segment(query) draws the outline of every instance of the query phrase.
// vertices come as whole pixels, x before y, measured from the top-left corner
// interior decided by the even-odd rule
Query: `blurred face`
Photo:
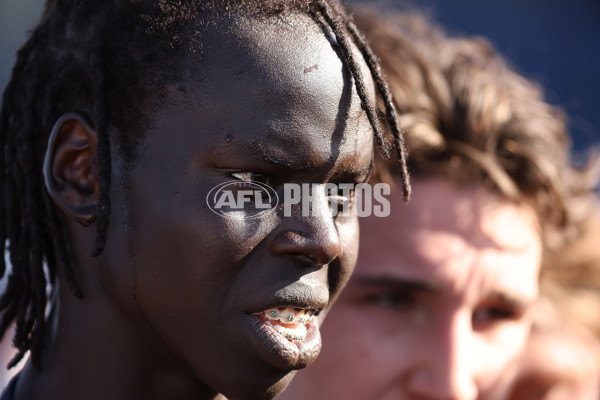
[[[496,399],[503,384],[501,378],[522,352],[531,326],[527,311],[538,294],[537,278],[540,261],[540,239],[534,212],[527,207],[509,202],[484,189],[460,189],[443,179],[423,179],[414,183],[413,197],[409,205],[404,205],[399,194],[391,195],[391,216],[361,219],[361,247],[356,271],[332,312],[323,332],[324,350],[316,364],[299,373],[283,398],[406,399]]]
[[[332,217],[328,210],[329,199],[320,185],[313,189],[313,203],[320,212],[304,218],[294,209],[291,217],[283,217],[283,207],[254,219],[228,218],[212,212],[205,200],[211,188],[228,181],[266,183],[281,195],[284,183],[356,183],[367,179],[372,157],[372,132],[351,80],[337,52],[319,26],[306,16],[293,16],[285,23],[267,21],[246,26],[242,21],[227,33],[208,30],[200,69],[194,70],[190,61],[194,82],[185,98],[172,97],[169,107],[160,111],[141,148],[138,162],[130,171],[115,162],[113,211],[103,263],[102,284],[126,317],[119,335],[126,338],[128,329],[137,342],[128,344],[149,358],[155,355],[161,369],[174,370],[187,378],[186,384],[220,392],[235,398],[273,397],[288,381],[290,371],[313,363],[321,348],[319,322],[354,268],[357,254],[358,232],[356,215]],[[284,316],[313,315],[302,338],[287,339],[258,316],[274,310]]]

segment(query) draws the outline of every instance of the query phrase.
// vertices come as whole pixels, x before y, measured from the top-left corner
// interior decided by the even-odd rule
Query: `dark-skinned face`
[[[187,95],[170,99],[169,106],[156,113],[153,127],[147,132],[134,167],[128,172],[118,160],[113,164],[113,215],[108,234],[109,240],[102,259],[110,299],[130,317],[127,328],[139,336],[139,351],[157,352],[166,363],[196,381],[233,398],[242,397],[256,398],[260,393],[276,394],[291,379],[290,371],[312,364],[320,350],[319,322],[353,270],[357,254],[358,227],[355,215],[334,217],[325,212],[303,218],[296,208],[290,217],[283,217],[283,207],[254,219],[225,218],[210,211],[205,196],[215,186],[230,180],[257,180],[274,188],[282,198],[284,183],[360,182],[366,178],[372,156],[372,131],[361,106],[352,81],[339,55],[319,26],[304,16],[296,16],[282,24],[266,22],[249,27],[241,23],[230,34],[209,31],[201,62],[189,61],[192,80]],[[291,307],[316,312],[305,339],[291,341],[266,326],[254,314],[279,307]],[[323,190],[317,190],[315,199],[323,210],[330,201]]]

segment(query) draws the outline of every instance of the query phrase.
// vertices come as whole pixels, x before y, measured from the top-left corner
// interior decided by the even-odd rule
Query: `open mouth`
[[[287,305],[283,306],[264,308],[260,311],[246,312],[246,320],[254,337],[252,340],[257,350],[264,360],[282,370],[301,369],[311,364],[316,360],[321,348],[321,338],[319,330],[321,308],[311,308],[298,305],[294,307]]]
[[[306,339],[308,330],[306,325],[313,321],[316,312],[313,310],[308,310],[289,307],[283,308],[274,308],[253,314],[268,326],[272,327],[274,331],[283,336],[290,341]]]

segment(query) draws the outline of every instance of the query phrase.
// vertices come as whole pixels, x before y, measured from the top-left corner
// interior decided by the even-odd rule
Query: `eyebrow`
[[[300,160],[295,160],[289,155],[293,156],[293,153],[286,153],[284,158],[277,156],[278,150],[282,147],[265,145],[254,141],[246,141],[242,143],[237,142],[226,145],[219,144],[214,150],[219,152],[225,150],[241,157],[248,157],[253,156],[253,158],[258,157],[257,161],[261,161],[267,163],[277,166],[287,168],[291,170],[297,170],[309,167],[306,165],[301,163]]]
[[[378,276],[354,276],[350,281],[348,285],[392,290],[393,291],[407,291],[433,293],[438,293],[442,290],[434,284],[411,279],[406,279],[398,277],[386,275]],[[500,292],[494,291],[484,297],[484,301],[496,301],[506,306],[514,309],[523,312],[531,308],[535,303],[535,299],[530,300],[521,297]]]
[[[272,153],[267,152],[263,153],[261,151],[261,155],[264,160],[272,164],[277,166],[289,168],[291,170],[298,170],[308,167],[299,163],[295,163],[291,160],[287,159],[286,161],[279,159],[273,156]]]
[[[439,288],[433,284],[417,280],[407,279],[386,275],[379,276],[370,277],[364,276],[357,276],[350,280],[350,284],[354,285],[371,287],[376,288],[385,288],[394,290],[417,291],[434,293],[439,292]]]
[[[302,161],[301,157],[295,160],[293,152],[285,151],[285,160],[277,156],[279,152],[274,150],[282,148],[279,146],[267,145],[254,141],[243,143],[243,146],[238,143],[229,146],[229,149],[233,149],[237,154],[244,155],[257,155],[262,160],[276,166],[287,168],[294,171],[302,171],[312,166]],[[369,165],[357,169],[353,169],[345,174],[364,178],[360,183],[366,183],[372,172],[374,166],[375,158],[374,152],[371,153]]]
[[[496,292],[491,293],[490,295],[486,296],[486,300],[490,300],[498,302],[508,307],[515,309],[519,311],[524,311],[530,308],[535,302],[534,298],[531,300],[512,295],[507,295],[506,293]]]

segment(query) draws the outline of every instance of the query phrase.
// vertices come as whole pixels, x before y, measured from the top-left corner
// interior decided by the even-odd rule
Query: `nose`
[[[290,254],[310,265],[326,265],[343,255],[343,248],[338,230],[330,210],[328,200],[324,190],[313,189],[312,197],[310,196],[311,205],[307,216],[302,213],[308,209],[299,204],[292,211],[290,216],[282,216],[280,225],[268,245],[271,252],[275,254]]]
[[[451,318],[440,326],[433,329],[427,336],[427,344],[421,348],[420,362],[412,369],[408,379],[408,392],[419,398],[441,400],[473,400],[477,398],[478,392],[475,373],[476,369],[475,362],[475,342],[470,317],[466,315],[458,315]]]

